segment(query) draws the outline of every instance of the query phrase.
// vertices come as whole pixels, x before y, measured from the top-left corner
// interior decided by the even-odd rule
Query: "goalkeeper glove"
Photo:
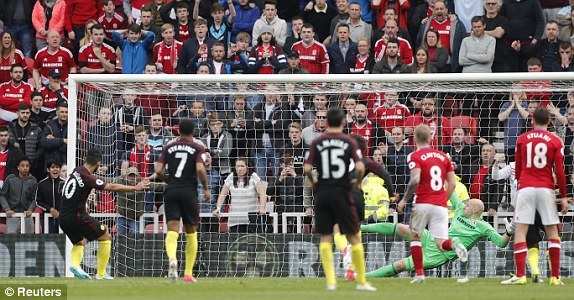
[[[512,236],[514,233],[515,227],[515,223],[508,220],[508,218],[504,218],[504,222],[506,230],[506,234],[509,236]]]

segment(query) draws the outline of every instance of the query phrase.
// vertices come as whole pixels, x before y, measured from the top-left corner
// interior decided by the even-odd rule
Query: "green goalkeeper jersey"
[[[487,222],[482,219],[472,219],[464,216],[464,205],[454,193],[450,199],[455,211],[455,214],[449,227],[449,238],[458,237],[464,246],[468,249],[470,249],[475,246],[478,242],[484,238],[486,238],[495,244],[499,247],[503,248],[508,244],[503,239],[502,235],[498,234],[494,228]],[[448,260],[454,260],[457,256],[455,251],[448,251],[444,253]]]

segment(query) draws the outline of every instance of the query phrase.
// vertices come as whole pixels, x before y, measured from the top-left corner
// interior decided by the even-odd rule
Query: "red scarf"
[[[170,59],[171,57],[171,62],[173,65],[173,62],[177,62],[178,59],[177,46],[174,39],[174,42],[173,40],[170,46],[166,45],[165,41],[166,40],[162,41],[160,47],[159,47],[157,63],[162,64],[163,64],[164,57],[163,53],[164,49],[169,49]]]
[[[138,169],[140,177],[145,178],[149,176],[149,168],[151,153],[151,147],[146,144],[143,151],[144,152],[138,151],[137,145],[131,150],[129,159],[130,167],[135,167]]]

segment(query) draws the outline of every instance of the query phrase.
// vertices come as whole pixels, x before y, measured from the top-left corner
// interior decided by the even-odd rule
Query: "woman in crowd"
[[[24,68],[24,76],[23,81],[27,82],[27,65],[24,58],[24,54],[19,50],[15,46],[15,42],[11,33],[7,31],[5,31],[0,34],[1,47],[0,66],[0,83],[6,82],[11,80],[10,71],[11,65],[15,63],[21,64]]]
[[[358,51],[354,67],[349,70],[353,74],[368,74],[372,69],[375,63],[374,57],[370,52],[370,45],[368,40],[366,37],[362,37],[357,41]]]
[[[239,233],[237,232],[246,233],[249,229],[249,220],[248,213],[258,212],[259,215],[264,215],[266,211],[266,206],[267,196],[263,184],[258,175],[250,170],[248,166],[248,158],[238,158],[235,162],[235,168],[225,181],[216,204],[216,208],[213,212],[214,216],[220,218],[222,204],[229,194],[232,200],[229,204],[229,213],[240,213],[245,214],[240,216],[229,216],[228,223],[229,232]]]
[[[46,38],[47,38],[48,31],[53,30],[59,32],[63,42],[64,34],[64,25],[66,4],[64,0],[39,0],[35,5],[32,14],[32,22],[36,31],[36,46],[38,50],[43,48],[48,45]]]
[[[436,68],[439,73],[446,73],[450,71],[450,68],[448,64],[449,55],[448,54],[448,50],[441,45],[439,32],[435,29],[431,27],[426,34],[424,42],[424,46],[428,52],[428,59]]]
[[[429,61],[429,57],[427,49],[423,48],[419,48],[416,52],[415,56],[415,60],[411,68],[412,69],[412,73],[419,73],[417,74],[426,73],[436,73],[437,71],[436,67]]]
[[[91,28],[96,24],[98,24],[96,20],[91,19],[86,22],[85,30],[85,34],[83,38],[79,41],[79,47],[78,49],[91,42]]]

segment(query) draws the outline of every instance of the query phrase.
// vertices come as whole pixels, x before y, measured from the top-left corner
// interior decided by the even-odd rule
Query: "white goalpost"
[[[396,109],[406,109],[412,115],[422,112],[422,120],[430,125],[438,147],[450,145],[454,129],[461,128],[464,132],[463,142],[479,148],[483,138],[493,145],[501,167],[512,157],[514,136],[523,130],[516,125],[528,126],[528,120],[514,114],[501,122],[498,116],[505,104],[513,102],[513,93],[521,95],[525,110],[532,102],[557,108],[559,115],[566,115],[569,104],[574,106],[574,72],[558,73],[428,74],[350,75],[340,74],[318,75],[157,75],[137,74],[107,75],[69,74],[69,94],[67,162],[69,172],[83,163],[83,152],[91,148],[99,148],[104,154],[102,177],[108,182],[126,178],[127,167],[135,167],[142,178],[152,175],[153,163],[162,145],[177,137],[179,119],[194,118],[197,137],[211,150],[212,162],[208,184],[212,190],[212,199],[204,199],[200,191],[202,229],[199,234],[200,248],[194,273],[204,276],[247,276],[313,277],[322,275],[318,253],[318,237],[313,232],[313,219],[305,213],[313,204],[299,169],[302,165],[302,157],[291,145],[296,136],[291,130],[308,127],[303,136],[311,131],[320,134],[322,124],[314,116],[321,99],[326,99],[326,107],[340,106],[345,110],[349,131],[354,131],[353,123],[359,122],[357,132],[369,137],[367,155],[380,157],[392,173],[399,195],[404,189],[408,172],[389,151],[394,143],[392,127],[411,124],[406,114],[398,115]],[[162,188],[158,181],[157,188],[146,192],[141,198],[146,203],[134,203],[110,193],[94,193],[94,200],[89,203],[92,215],[108,226],[113,238],[109,275],[134,277],[164,277],[167,273],[167,258],[164,253],[164,238]],[[251,169],[264,183],[268,196],[267,217],[261,218],[243,211],[235,212],[233,198],[224,201],[225,210],[220,221],[212,216],[218,192],[234,167],[233,162],[240,156],[248,157]],[[485,240],[469,251],[468,277],[502,277],[513,271],[512,248],[500,249]],[[368,272],[408,255],[408,246],[398,237],[363,234]],[[503,233],[502,217],[510,216],[510,182],[501,180],[496,195],[488,195],[489,207],[496,207],[497,215],[491,218],[485,211],[484,218]],[[563,266],[562,277],[574,277],[574,241],[571,212],[566,216],[562,240]],[[474,176],[473,171],[482,158],[479,152],[460,165],[458,174],[464,181]],[[461,270],[457,261],[430,272],[430,276],[455,277]],[[149,149],[140,160],[137,134],[139,125],[145,127]],[[568,124],[574,125],[574,120],[558,118],[553,118],[557,134],[568,139]],[[83,264],[88,272],[95,268],[95,245],[87,245]],[[391,209],[378,221],[403,222],[403,217],[392,211],[393,203],[386,203]],[[364,131],[362,120],[365,116],[355,113],[355,107],[362,104],[366,106],[370,129]],[[435,99],[434,113],[429,118],[421,99]],[[398,104],[392,104],[394,117],[389,117],[385,102],[394,95]],[[226,146],[216,126],[217,122],[230,137],[230,145]],[[247,111],[257,105],[259,112],[252,115],[239,109],[242,99]],[[286,175],[279,181],[284,168],[294,168],[294,176]],[[178,242],[178,258],[184,249],[184,238]],[[541,258],[541,272],[548,272],[546,260]],[[540,242],[541,255],[545,257],[546,242]],[[338,277],[345,273],[340,263],[336,269]],[[341,261],[343,255],[337,250],[335,260]],[[66,257],[67,270],[71,262],[68,250]],[[152,128],[162,136],[155,140]],[[238,115],[251,117],[244,123]],[[570,158],[569,173],[573,167]],[[405,147],[410,143],[406,136]]]

